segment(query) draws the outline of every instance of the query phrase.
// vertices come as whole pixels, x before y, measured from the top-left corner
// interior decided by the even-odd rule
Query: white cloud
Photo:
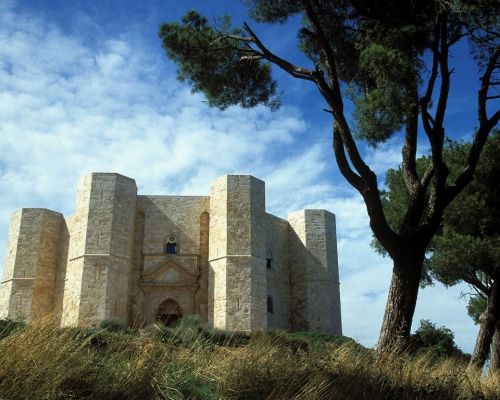
[[[1,15],[0,39],[4,44],[0,50],[0,65],[3,78],[0,88],[0,140],[2,172],[0,185],[3,195],[0,203],[2,211],[0,222],[2,242],[0,250],[4,250],[9,211],[22,206],[44,206],[68,212],[72,211],[75,186],[79,176],[92,171],[116,171],[135,178],[142,193],[207,193],[210,178],[237,170],[252,173],[270,160],[262,159],[266,149],[292,143],[296,134],[304,132],[306,125],[297,110],[287,107],[274,115],[262,108],[246,111],[235,107],[224,113],[209,109],[198,95],[193,96],[187,88],[177,83],[171,71],[165,69],[159,57],[141,51],[140,40],[110,38],[97,48],[87,47],[79,38],[65,35],[54,25],[38,16],[16,13],[8,6]]]
[[[385,178],[385,172],[390,168],[396,168],[402,163],[401,148],[402,146],[400,138],[396,136],[395,138],[378,145],[376,149],[368,148],[367,152],[366,162],[370,167],[380,178],[382,183]]]
[[[290,211],[303,208],[325,208],[337,213],[344,333],[369,345],[373,345],[378,335],[390,277],[390,262],[375,255],[368,245],[371,239],[364,202],[343,182],[330,180],[331,154],[329,144],[304,139],[304,134],[311,128],[296,108],[287,105],[275,115],[262,108],[244,110],[234,107],[223,113],[205,106],[201,95],[192,95],[188,89],[175,81],[172,68],[164,65],[162,56],[143,51],[140,37],[106,37],[95,47],[90,47],[79,38],[65,34],[54,24],[39,16],[15,12],[12,3],[3,3],[0,7],[0,156],[0,254],[4,256],[10,212],[21,207],[46,207],[69,214],[73,211],[77,178],[92,171],[118,172],[136,179],[140,193],[161,194],[208,194],[210,179],[226,173],[250,173],[266,181],[268,210],[284,217]],[[447,291],[432,289],[417,308],[437,322],[447,324],[444,317],[435,313],[436,308],[445,312],[456,296]],[[377,173],[396,166],[400,161],[399,147],[391,142],[367,157]],[[464,305],[457,302],[457,318],[450,320],[461,340],[472,330],[462,323]],[[429,299],[440,307],[428,307]],[[96,28],[87,17],[85,24]]]

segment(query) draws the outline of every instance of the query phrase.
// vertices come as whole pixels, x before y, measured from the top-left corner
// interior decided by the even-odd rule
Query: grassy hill
[[[150,326],[145,329],[124,329],[118,322],[108,321],[101,327],[89,329],[59,329],[50,321],[42,321],[28,326],[4,321],[0,322],[0,399],[7,399],[297,399],[311,400],[318,399],[500,399],[500,377],[489,376],[481,378],[472,371],[467,371],[465,362],[457,358],[438,358],[431,352],[409,355],[397,350],[376,361],[374,350],[366,349],[349,338],[315,334],[278,332],[246,334],[233,334],[208,328],[196,320],[186,318],[173,328]]]

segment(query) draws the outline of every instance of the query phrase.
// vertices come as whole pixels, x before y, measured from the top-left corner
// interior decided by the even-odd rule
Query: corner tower
[[[61,226],[63,222],[62,214],[45,209],[25,208],[12,213],[4,274],[4,278],[1,284],[0,297],[2,304],[0,304],[0,318],[22,318],[28,321],[44,316],[53,311],[54,294],[59,247],[59,239]]]
[[[248,175],[227,175],[212,181],[210,202],[209,273],[209,319],[216,328],[243,331],[263,330],[267,328],[266,296],[267,292],[265,250],[265,232],[264,228],[265,208],[265,182]]]
[[[76,213],[70,241],[63,305],[62,325],[88,325],[97,323],[108,318],[118,318],[127,324],[128,320],[129,285],[132,261],[137,188],[134,180],[118,174],[110,173],[93,173],[80,181],[77,197]]]
[[[338,334],[342,334],[337,248],[335,215],[325,210],[307,209],[288,214],[288,220],[290,225],[289,234],[289,248],[291,283],[291,298],[292,330],[311,331]]]

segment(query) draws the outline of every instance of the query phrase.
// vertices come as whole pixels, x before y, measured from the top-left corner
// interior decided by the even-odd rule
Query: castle
[[[110,318],[117,318],[130,326],[142,326],[161,319],[167,324],[184,315],[196,314],[216,328],[238,331],[284,329],[341,334],[341,323],[335,216],[328,211],[308,209],[290,213],[287,221],[265,212],[265,186],[263,181],[248,175],[227,175],[212,181],[210,196],[170,196],[138,195],[135,180],[115,173],[92,173],[79,181],[75,214],[68,217],[48,209],[24,208],[12,214],[3,278],[0,288],[0,318],[22,318],[28,321],[50,314],[55,315],[61,326],[89,326]]]

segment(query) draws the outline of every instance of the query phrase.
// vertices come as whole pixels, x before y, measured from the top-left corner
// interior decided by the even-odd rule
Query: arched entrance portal
[[[172,299],[168,299],[163,302],[159,305],[156,318],[167,326],[170,325],[182,317],[182,312],[180,307],[178,303]]]

